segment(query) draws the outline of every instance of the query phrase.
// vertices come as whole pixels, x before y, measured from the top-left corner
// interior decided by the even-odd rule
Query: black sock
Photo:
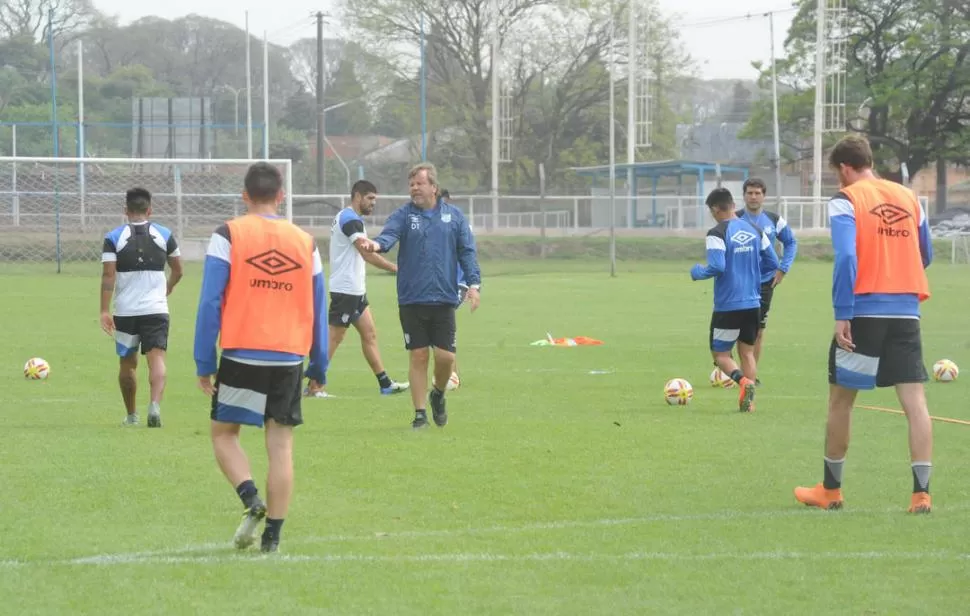
[[[391,387],[392,383],[391,379],[387,376],[386,372],[382,372],[376,375],[378,381],[381,388],[387,388]]]
[[[833,460],[824,456],[824,464],[823,487],[826,489],[840,489],[842,480],[842,471],[845,459],[837,460]]]
[[[913,484],[913,493],[923,492],[928,493],[929,491],[930,476],[932,468],[932,464],[928,462],[916,462],[912,464]]]
[[[737,369],[730,374],[730,378],[739,384],[744,377],[743,372],[739,369]]]
[[[426,417],[426,409],[416,409],[415,411],[416,417],[418,416],[422,417]]]
[[[437,386],[433,386],[432,391],[432,396],[438,397],[442,397],[445,395],[443,391],[437,388]]]
[[[266,521],[263,536],[264,539],[279,541],[281,530],[284,520],[282,519],[275,519],[267,518]]]
[[[242,481],[236,488],[236,491],[244,506],[247,509],[252,506],[257,499],[258,495],[258,491],[252,479]]]

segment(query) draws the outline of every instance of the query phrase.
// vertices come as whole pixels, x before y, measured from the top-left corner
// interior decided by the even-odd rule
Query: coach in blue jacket
[[[409,172],[410,201],[393,212],[375,241],[378,252],[386,252],[399,242],[397,286],[400,317],[406,348],[409,352],[411,395],[415,407],[414,430],[429,426],[425,406],[430,347],[434,347],[434,369],[433,388],[428,398],[435,424],[442,428],[447,422],[445,391],[455,363],[456,341],[456,322],[455,313],[459,298],[458,269],[460,265],[469,288],[465,298],[474,313],[479,304],[481,277],[473,234],[462,212],[439,197],[436,168],[431,163],[420,163]]]

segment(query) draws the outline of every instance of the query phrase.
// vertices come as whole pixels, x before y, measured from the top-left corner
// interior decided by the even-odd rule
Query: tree
[[[49,26],[53,27],[55,38],[64,33],[72,34],[82,30],[100,16],[90,0],[6,0],[0,3],[0,36],[11,38],[19,36],[26,36],[35,41],[47,39]]]
[[[872,143],[878,171],[886,177],[900,179],[900,164],[905,162],[912,175],[939,159],[970,165],[970,22],[970,4],[953,0],[848,0],[847,24],[847,129],[864,132]],[[797,160],[812,154],[805,145],[813,124],[814,80],[815,1],[799,0],[799,9],[785,43],[786,57],[777,60],[778,79],[787,92],[779,98],[779,117],[788,158]],[[771,99],[758,104],[745,135],[764,138],[771,134]],[[853,118],[862,103],[869,110],[860,118]]]
[[[606,157],[602,137],[608,94],[606,61],[609,44],[609,5],[605,0],[578,3],[570,0],[499,0],[499,20],[493,25],[488,0],[343,0],[347,20],[371,53],[398,70],[399,85],[410,84],[410,97],[417,98],[414,44],[424,30],[427,42],[429,128],[449,128],[448,144],[435,144],[437,156],[446,152],[477,163],[481,185],[487,185],[491,164],[491,85],[490,38],[493,27],[498,31],[504,61],[500,69],[513,101],[516,134],[515,167],[508,173],[535,187],[536,163],[542,162],[550,175],[572,160],[602,160]],[[385,108],[379,115],[378,126],[384,126],[389,118]],[[568,151],[572,146],[583,147],[584,153]],[[616,31],[625,32],[621,24]]]
[[[372,122],[368,109],[364,101],[365,95],[364,88],[357,79],[352,61],[345,59],[340,64],[334,75],[329,91],[328,99],[333,100],[334,104],[349,103],[344,106],[332,110],[327,118],[327,133],[333,135],[359,135],[365,133],[370,129]]]

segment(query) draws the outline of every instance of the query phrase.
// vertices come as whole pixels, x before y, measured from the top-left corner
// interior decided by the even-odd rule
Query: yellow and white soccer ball
[[[666,402],[670,405],[688,405],[693,397],[693,389],[690,383],[684,379],[680,378],[675,378],[670,380],[665,384],[664,391]]]
[[[942,359],[933,364],[933,376],[935,381],[942,382],[951,382],[957,380],[959,373],[958,366],[952,361],[948,359]]]
[[[711,386],[716,388],[720,387],[723,388],[730,388],[735,386],[736,382],[719,368],[715,368],[711,373],[709,379]]]
[[[460,384],[460,380],[459,376],[457,372],[453,372],[448,381],[446,387],[446,391],[454,390],[459,388]]]
[[[24,374],[26,379],[33,380],[43,380],[49,377],[50,371],[50,367],[47,361],[38,357],[28,359],[24,367]]]

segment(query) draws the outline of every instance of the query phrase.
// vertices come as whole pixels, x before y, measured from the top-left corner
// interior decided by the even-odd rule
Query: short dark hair
[[[450,199],[451,197],[450,192],[446,189],[442,189],[440,192],[440,197],[443,199]]]
[[[829,166],[835,169],[844,164],[857,171],[873,168],[873,156],[871,147],[867,138],[860,134],[849,134],[838,141],[831,151],[829,157]]]
[[[131,212],[136,213],[146,213],[151,206],[152,196],[148,190],[140,187],[136,187],[129,189],[126,193],[126,209]]]
[[[734,208],[734,199],[730,191],[726,188],[715,188],[708,196],[706,200],[706,204],[709,208],[721,211],[727,211]]]
[[[276,199],[282,187],[282,175],[276,167],[266,162],[258,162],[250,166],[246,174],[244,182],[246,193],[253,202],[264,203]]]
[[[752,177],[745,180],[742,186],[742,190],[745,194],[749,188],[753,188],[760,189],[763,194],[767,195],[767,188],[766,183],[761,179],[756,177]]]
[[[351,199],[356,195],[364,196],[368,194],[377,194],[377,188],[372,182],[365,180],[359,180],[352,185],[351,194]]]

